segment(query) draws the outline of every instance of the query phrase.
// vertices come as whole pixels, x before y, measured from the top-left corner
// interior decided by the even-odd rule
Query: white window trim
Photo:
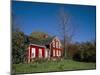
[[[56,46],[58,49],[59,47],[59,41],[57,41]]]
[[[59,49],[59,56],[61,56],[61,51]]]
[[[35,51],[36,53],[36,48],[32,48],[32,58],[35,58],[36,54]]]
[[[53,47],[55,47],[55,42],[53,42]]]
[[[45,58],[49,57],[48,56],[48,52],[46,48],[45,53]]]
[[[53,56],[55,56],[55,50],[53,50]]]
[[[42,50],[43,49],[39,48],[39,58],[42,58]]]
[[[59,56],[59,50],[56,50],[56,55]]]

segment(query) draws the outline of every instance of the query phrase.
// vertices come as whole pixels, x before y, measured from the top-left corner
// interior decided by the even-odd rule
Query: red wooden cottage
[[[58,37],[54,37],[50,38],[46,36],[45,38],[46,39],[38,43],[35,42],[34,44],[30,44],[28,48],[28,62],[30,62],[37,58],[41,58],[45,59],[48,58],[46,59],[51,58],[60,58],[62,54],[62,45]]]

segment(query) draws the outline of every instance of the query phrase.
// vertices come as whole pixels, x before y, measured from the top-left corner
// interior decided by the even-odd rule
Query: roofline
[[[35,44],[30,44],[28,45],[33,45],[46,48],[47,47]]]

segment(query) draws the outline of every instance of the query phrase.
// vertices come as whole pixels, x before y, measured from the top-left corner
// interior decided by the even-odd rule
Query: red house
[[[61,42],[58,37],[56,37],[48,38],[46,35],[45,40],[42,41],[38,43],[35,42],[34,44],[30,44],[28,48],[28,52],[27,50],[28,54],[28,62],[30,62],[37,58],[47,59],[52,58],[60,58],[62,55],[62,46]]]

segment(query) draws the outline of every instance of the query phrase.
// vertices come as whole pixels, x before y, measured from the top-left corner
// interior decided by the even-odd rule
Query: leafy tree
[[[12,59],[13,63],[20,63],[24,62],[26,55],[26,50],[28,46],[28,43],[27,36],[25,36],[25,34],[21,31],[17,30],[13,32],[12,33]]]
[[[38,32],[32,32],[30,36],[31,37],[38,40],[43,40],[46,35],[49,36],[47,33],[43,32],[36,31]]]
[[[73,59],[75,60],[87,62],[96,62],[96,43],[94,42],[84,42],[86,43],[81,43],[79,47],[77,52],[74,54]]]
[[[23,63],[26,57],[26,51],[28,46],[29,40],[28,41],[28,36],[25,35],[23,31],[22,33],[20,26],[18,25],[21,25],[17,22],[16,21],[17,17],[13,12],[12,14],[12,21],[13,19],[12,24],[12,63]]]
[[[73,57],[76,52],[77,52],[79,47],[78,46],[77,44],[70,44],[67,49],[68,49],[67,54],[68,57],[71,58]]]

